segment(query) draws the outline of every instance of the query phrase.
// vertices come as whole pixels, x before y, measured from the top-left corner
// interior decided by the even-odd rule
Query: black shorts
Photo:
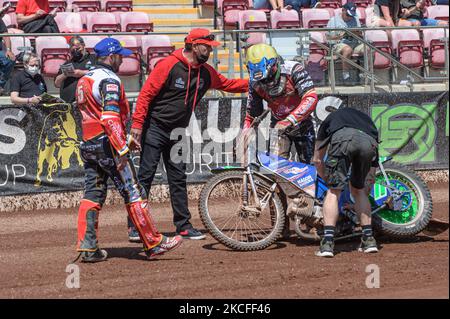
[[[359,130],[351,128],[343,128],[334,133],[331,138],[328,150],[327,158],[325,162],[327,179],[329,188],[336,189],[344,189],[349,180],[354,188],[363,189],[365,185],[365,180],[371,168],[378,166],[378,144],[374,138]],[[348,175],[351,167],[350,176]]]

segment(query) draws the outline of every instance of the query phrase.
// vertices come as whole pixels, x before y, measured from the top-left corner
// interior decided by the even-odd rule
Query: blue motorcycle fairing
[[[268,154],[265,152],[258,152],[258,158],[261,165],[270,171],[290,182],[313,197],[316,197],[316,186],[317,172],[314,166],[298,162],[291,161],[273,154]]]

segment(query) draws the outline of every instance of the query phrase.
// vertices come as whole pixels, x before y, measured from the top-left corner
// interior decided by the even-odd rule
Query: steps
[[[192,28],[205,28],[211,31],[215,30],[214,29],[213,12],[210,7],[200,6],[194,9],[192,0],[133,0],[133,10],[147,13],[154,26],[154,32],[165,33],[169,35],[172,43],[176,49],[184,48],[184,39]],[[217,67],[222,74],[228,76],[229,70],[228,62],[229,58],[229,54],[228,50],[223,50],[223,47],[219,47],[218,58],[219,63]],[[239,55],[236,51],[233,56],[234,60],[234,77],[239,77]],[[222,41],[223,35],[222,33],[216,35],[217,41]],[[244,77],[248,71],[244,70]],[[209,63],[212,63],[212,54]],[[179,34],[168,34],[171,33],[177,32]]]

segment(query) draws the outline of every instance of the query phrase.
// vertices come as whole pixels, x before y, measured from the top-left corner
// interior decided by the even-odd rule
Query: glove
[[[280,134],[282,134],[292,126],[292,123],[290,121],[286,120],[282,120],[277,122],[274,128],[278,130],[279,130]]]

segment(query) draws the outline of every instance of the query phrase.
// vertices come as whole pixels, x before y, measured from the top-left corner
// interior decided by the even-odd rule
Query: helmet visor
[[[269,76],[269,72],[273,64],[276,63],[276,58],[269,59],[269,60],[264,57],[265,58],[262,58],[260,62],[256,63],[248,62],[247,66],[249,71],[251,81],[260,81],[267,78]]]

